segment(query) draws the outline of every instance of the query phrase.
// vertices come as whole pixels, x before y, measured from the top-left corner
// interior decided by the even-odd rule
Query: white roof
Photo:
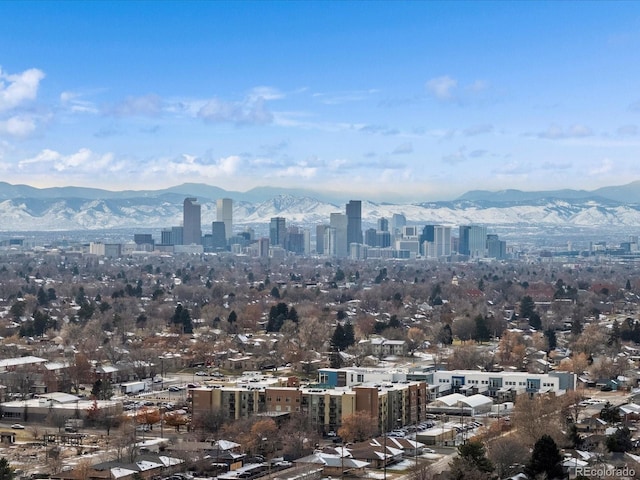
[[[23,356],[25,357],[20,357],[4,359],[0,360],[0,369],[2,369],[13,366],[25,365],[37,363],[43,363],[48,361],[43,358],[32,356]]]

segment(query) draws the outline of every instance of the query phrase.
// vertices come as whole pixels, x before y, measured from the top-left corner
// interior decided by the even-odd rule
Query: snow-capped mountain
[[[457,201],[401,204],[362,202],[363,228],[375,226],[379,218],[403,213],[409,223],[450,225],[477,224],[504,226],[606,227],[616,229],[640,228],[640,205],[623,203],[596,195],[589,196],[585,192],[571,193],[560,199],[556,195],[527,195],[510,193],[508,198],[498,195],[492,197],[484,192],[469,193]],[[132,192],[100,195],[89,188],[86,192],[75,190],[75,194],[84,194],[88,198],[55,196],[66,193],[63,188],[49,194],[49,198],[36,189],[28,187],[33,195],[0,201],[0,231],[45,231],[131,229],[156,229],[180,225],[182,220],[182,200],[192,194],[188,189],[175,187],[169,190],[154,192]],[[234,222],[235,226],[267,224],[273,216],[286,217],[288,225],[311,226],[329,222],[330,214],[336,212],[345,213],[345,205],[319,200],[311,196],[301,196],[285,193],[260,201],[251,202],[238,199],[234,201]],[[202,223],[204,231],[216,217],[215,199],[198,197],[202,207]],[[0,184],[0,198],[7,198],[2,193]],[[199,193],[207,192],[201,185]],[[221,189],[214,189],[217,195]]]

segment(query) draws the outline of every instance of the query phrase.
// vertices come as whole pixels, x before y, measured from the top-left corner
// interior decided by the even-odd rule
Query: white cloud
[[[261,96],[254,97],[250,96],[241,102],[233,102],[225,101],[215,98],[208,101],[197,113],[198,117],[209,123],[223,123],[228,122],[240,125],[261,125],[268,124],[273,122],[273,114],[267,109],[265,97]]]
[[[65,91],[60,94],[60,102],[63,107],[75,113],[86,113],[95,114],[99,113],[99,109],[91,102],[81,99],[83,95],[81,93],[69,91]]]
[[[458,86],[458,81],[447,75],[431,79],[426,83],[426,87],[429,92],[437,98],[441,100],[449,100],[453,98],[453,90]]]
[[[63,172],[66,174],[114,172],[122,169],[123,163],[114,163],[114,158],[113,153],[97,154],[86,148],[82,148],[76,152],[69,155],[64,155],[56,151],[49,149],[43,150],[34,157],[17,162],[20,169],[27,169],[34,165],[40,165],[44,168],[50,168],[58,172]]]
[[[180,159],[171,160],[166,163],[162,162],[154,166],[153,169],[157,173],[165,172],[169,175],[193,175],[210,178],[214,178],[222,176],[230,176],[237,172],[241,162],[241,158],[235,155],[221,158],[213,162],[205,162],[201,158],[184,153]]]
[[[278,177],[285,177],[304,178],[308,179],[314,177],[317,172],[317,168],[303,165],[294,165],[278,171],[273,174],[273,176]]]
[[[6,111],[14,108],[26,101],[36,99],[38,88],[41,80],[45,77],[44,73],[40,70],[33,68],[18,74],[6,74],[0,68],[0,111]]]
[[[604,158],[600,164],[593,167],[589,170],[589,175],[596,176],[602,175],[608,173],[612,171],[614,167],[613,161],[608,158]]]
[[[256,101],[261,98],[265,100],[275,100],[284,98],[285,96],[283,93],[272,87],[262,86],[252,88],[247,97],[249,101]]]
[[[25,137],[32,133],[36,128],[36,124],[33,118],[26,116],[15,116],[5,120],[0,121],[0,134],[5,134],[17,137]]]

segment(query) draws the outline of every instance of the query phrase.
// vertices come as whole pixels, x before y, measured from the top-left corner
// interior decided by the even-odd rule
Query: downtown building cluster
[[[358,260],[372,258],[387,259],[398,258],[402,259],[423,258],[441,259],[456,256],[475,259],[488,258],[503,259],[507,258],[506,242],[501,240],[494,234],[488,234],[486,226],[474,225],[459,226],[457,237],[452,234],[455,230],[452,226],[431,224],[421,226],[408,224],[406,217],[401,214],[394,214],[389,218],[378,218],[376,227],[363,230],[362,201],[352,200],[346,204],[344,213],[340,212],[331,213],[327,223],[316,225],[315,230],[294,225],[288,225],[285,217],[271,217],[268,228],[268,236],[257,237],[253,228],[246,228],[240,232],[234,232],[233,215],[233,200],[226,198],[218,199],[216,205],[216,220],[212,222],[208,232],[203,231],[201,219],[201,207],[196,198],[188,197],[183,202],[183,224],[162,230],[160,242],[156,243],[151,234],[138,234],[133,237],[137,249],[165,251],[171,253],[229,252],[265,258],[282,258],[288,255],[311,255]],[[107,251],[96,253],[114,257]]]

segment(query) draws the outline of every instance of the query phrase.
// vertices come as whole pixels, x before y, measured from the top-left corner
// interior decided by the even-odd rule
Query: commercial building
[[[232,199],[227,198],[217,199],[216,208],[216,221],[224,223],[225,227],[226,239],[228,240],[233,234],[233,203]]]
[[[283,217],[273,217],[270,219],[269,236],[270,243],[272,247],[279,246],[283,248],[285,247],[286,231],[286,219]]]
[[[361,201],[357,200],[351,200],[346,205],[347,227],[347,244],[349,245],[353,243],[361,244],[363,243],[362,222],[362,214]]]
[[[202,245],[201,214],[201,206],[194,197],[187,197],[183,203],[183,245],[189,245],[193,244],[198,245]]]

